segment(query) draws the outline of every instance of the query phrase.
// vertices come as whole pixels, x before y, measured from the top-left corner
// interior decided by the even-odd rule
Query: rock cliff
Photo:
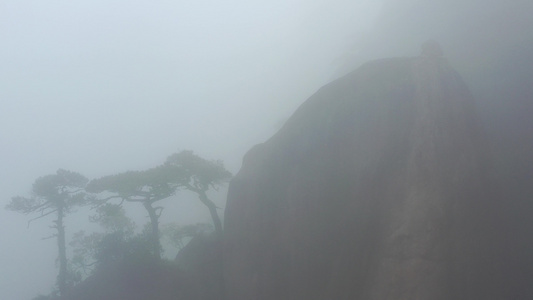
[[[227,299],[236,300],[324,300],[359,299],[363,300],[492,299],[497,297],[494,259],[496,252],[494,236],[498,232],[496,215],[497,192],[490,181],[484,137],[477,123],[472,97],[460,77],[449,65],[436,44],[426,45],[420,57],[387,59],[371,62],[322,88],[299,108],[279,132],[266,142],[251,149],[244,158],[242,168],[230,184],[225,217],[224,250],[224,276]]]

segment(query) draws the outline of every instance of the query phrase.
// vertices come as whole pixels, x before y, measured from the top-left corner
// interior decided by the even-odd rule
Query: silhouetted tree
[[[6,207],[9,210],[25,214],[38,213],[39,215],[28,222],[28,224],[34,220],[39,219],[52,214],[56,215],[52,228],[56,229],[55,237],[57,238],[58,250],[59,272],[57,279],[57,284],[60,295],[64,295],[68,287],[68,274],[64,220],[65,215],[75,206],[85,204],[87,199],[83,189],[89,180],[78,173],[60,169],[55,174],[43,176],[35,180],[32,187],[32,196],[28,198],[19,196],[13,197]]]
[[[164,166],[177,170],[169,173],[175,172],[183,176],[180,183],[180,187],[195,193],[198,195],[200,201],[208,208],[215,228],[215,232],[220,235],[222,232],[222,223],[217,212],[218,208],[213,201],[208,198],[207,193],[210,189],[217,190],[222,185],[228,182],[232,175],[224,166],[222,161],[218,160],[214,161],[207,160],[198,156],[191,151],[184,151],[170,155],[167,159]]]
[[[122,202],[136,202],[142,204],[146,210],[150,219],[152,252],[155,257],[160,258],[161,252],[161,248],[159,238],[159,219],[163,209],[161,206],[154,207],[154,203],[170,197],[174,195],[179,183],[183,181],[183,175],[179,170],[170,168],[163,166],[153,168],[143,171],[130,171],[93,180],[88,184],[86,190],[92,193],[97,193],[101,195],[97,201],[104,203],[109,200],[114,199],[118,199]]]
[[[196,155],[191,151],[184,151],[168,156],[165,164],[143,171],[130,171],[93,180],[87,185],[86,191],[99,194],[96,200],[101,203],[114,199],[124,202],[140,202],[146,210],[150,219],[150,237],[153,253],[157,258],[161,258],[161,250],[159,226],[159,219],[163,210],[163,206],[154,206],[155,202],[171,197],[180,189],[188,190],[197,194],[201,202],[208,207],[213,221],[216,233],[221,235],[222,229],[222,224],[217,212],[217,206],[208,198],[207,193],[210,189],[217,190],[219,186],[231,179],[231,173],[225,169],[221,161],[212,161],[206,160]]]
[[[109,242],[109,240],[114,240],[121,241],[133,238],[134,234],[135,224],[126,215],[123,207],[116,204],[106,203],[96,207],[96,214],[89,217],[89,220],[100,225],[104,232],[94,232],[88,235],[84,230],[75,233],[70,244],[73,250],[72,264],[78,272],[82,272],[85,275],[89,275],[95,268],[107,262],[102,259],[102,252],[107,252],[102,250]]]

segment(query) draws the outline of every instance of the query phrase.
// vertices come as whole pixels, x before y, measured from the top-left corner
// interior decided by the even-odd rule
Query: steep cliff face
[[[491,260],[497,221],[492,214],[495,208],[495,192],[488,180],[484,138],[477,125],[470,93],[458,75],[434,48],[425,49],[420,57],[382,60],[365,64],[354,72],[322,88],[299,108],[282,129],[268,141],[251,149],[244,159],[242,168],[230,185],[225,218],[224,271],[227,299],[237,300],[304,299],[421,299],[495,299]]]

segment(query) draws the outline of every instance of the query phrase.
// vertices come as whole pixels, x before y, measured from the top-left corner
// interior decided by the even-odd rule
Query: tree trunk
[[[64,211],[62,207],[59,207],[57,213],[57,220],[55,221],[56,225],[57,233],[58,253],[59,265],[59,273],[57,279],[57,283],[60,295],[63,296],[65,295],[67,288],[67,265],[66,246],[65,231],[63,223]]]
[[[151,224],[151,235],[150,240],[154,257],[158,259],[162,258],[161,257],[161,248],[159,238],[158,219],[159,217],[156,212],[156,209],[153,207],[151,202],[144,202],[144,204],[143,204],[149,215]]]
[[[205,192],[206,191],[198,191],[198,194],[200,199],[203,204],[207,206],[210,212],[213,222],[215,229],[215,233],[219,236],[221,236],[222,232],[222,223],[218,215],[216,206],[207,196]]]

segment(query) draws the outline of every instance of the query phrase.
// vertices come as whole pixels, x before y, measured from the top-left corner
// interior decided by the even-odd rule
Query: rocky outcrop
[[[192,280],[191,287],[194,287],[198,300],[222,300],[224,293],[222,270],[222,242],[219,235],[212,233],[199,233],[193,237],[190,241],[184,248],[180,250],[175,259],[177,266],[189,276]]]
[[[460,77],[449,65],[435,43],[429,43],[420,57],[388,59],[367,63],[354,72],[322,88],[299,108],[280,131],[265,143],[255,146],[244,158],[242,169],[231,182],[225,216],[224,251],[224,275],[227,299],[237,300],[360,299],[391,300],[497,299],[497,293],[494,238],[497,231],[495,187],[490,182],[483,134],[478,128],[471,95]]]

